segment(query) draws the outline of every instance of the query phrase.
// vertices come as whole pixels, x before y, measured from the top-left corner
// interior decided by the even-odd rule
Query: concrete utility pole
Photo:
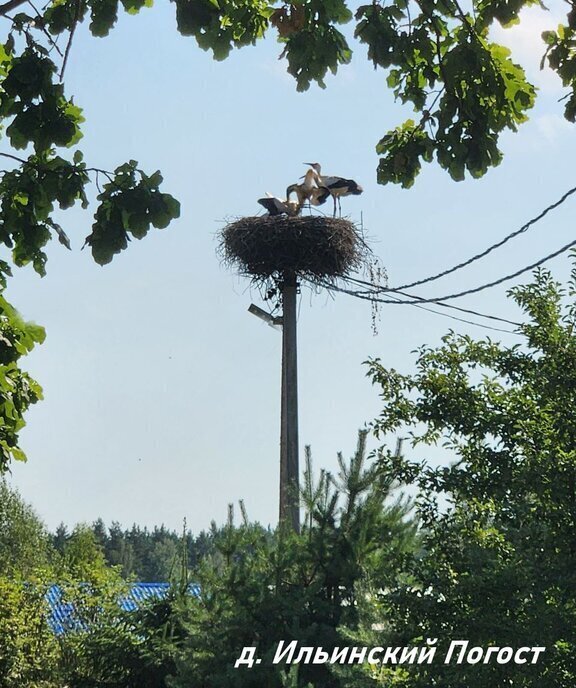
[[[280,463],[280,521],[289,523],[295,532],[300,532],[299,491],[298,413],[297,360],[297,324],[296,315],[297,293],[297,281],[295,273],[285,273],[282,285],[282,301],[283,305],[282,326],[282,374],[281,397],[281,440]]]

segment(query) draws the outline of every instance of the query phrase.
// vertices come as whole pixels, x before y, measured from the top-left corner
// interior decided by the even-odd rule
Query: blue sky
[[[435,166],[427,166],[411,190],[376,185],[376,143],[386,131],[411,115],[410,111],[393,102],[382,71],[374,71],[358,44],[352,64],[327,80],[327,87],[299,94],[278,56],[282,48],[273,40],[235,52],[220,64],[176,32],[173,4],[161,3],[135,17],[122,17],[108,39],[93,39],[84,26],[78,31],[67,71],[67,88],[87,118],[81,148],[89,165],[109,169],[133,157],[146,170],[162,169],[165,189],[182,201],[182,217],[165,230],[154,231],[102,269],[80,248],[91,224],[91,213],[73,209],[61,218],[75,248],[71,254],[56,242],[49,248],[48,275],[42,280],[28,268],[17,271],[7,295],[26,318],[45,325],[48,339],[24,363],[44,387],[45,399],[30,411],[22,439],[29,463],[14,466],[11,480],[51,527],[96,519],[180,528],[183,517],[195,532],[225,518],[227,504],[244,498],[250,517],[271,524],[277,517],[279,434],[280,335],[246,312],[250,302],[262,305],[257,291],[221,265],[216,254],[217,234],[229,219],[260,212],[256,201],[266,190],[279,195],[305,171],[303,161],[320,160],[326,173],[355,178],[364,188],[364,195],[343,200],[343,211],[362,223],[393,285],[414,280],[466,259],[524,223],[574,185],[575,131],[562,119],[561,88],[555,75],[538,72],[540,30],[556,26],[557,15],[533,9],[515,30],[496,33],[513,46],[540,88],[540,102],[518,134],[503,136],[504,162],[481,180],[456,183]],[[364,360],[377,356],[386,364],[409,373],[417,346],[437,343],[449,327],[480,337],[488,332],[407,306],[383,306],[377,336],[372,335],[370,305],[342,295],[335,298],[303,288],[299,304],[300,445],[311,444],[316,467],[336,468],[336,452],[353,453],[357,430],[377,416],[380,399],[365,374]],[[526,234],[467,270],[421,290],[420,295],[435,296],[487,282],[529,264],[572,239],[574,201],[569,201]],[[514,319],[520,315],[501,287],[458,301],[459,305]],[[568,260],[565,256],[549,263],[560,279],[568,275]],[[512,344],[516,336],[492,333],[493,338]]]

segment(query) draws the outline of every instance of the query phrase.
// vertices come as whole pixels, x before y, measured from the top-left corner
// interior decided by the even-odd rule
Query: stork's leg
[[[336,217],[337,205],[337,198],[334,194],[333,198],[334,206],[333,212],[333,216],[334,218]]]

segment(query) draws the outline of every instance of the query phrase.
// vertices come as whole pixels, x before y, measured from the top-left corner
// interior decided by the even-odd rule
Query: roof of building
[[[48,625],[58,635],[75,630],[87,630],[86,621],[80,618],[73,603],[67,600],[60,585],[52,585],[47,591],[45,596],[49,606]],[[129,584],[129,592],[118,599],[119,610],[130,612],[140,608],[144,602],[153,599],[163,599],[171,587],[169,583],[145,583],[139,582]],[[199,586],[191,583],[188,588],[189,593],[194,596],[199,596]]]

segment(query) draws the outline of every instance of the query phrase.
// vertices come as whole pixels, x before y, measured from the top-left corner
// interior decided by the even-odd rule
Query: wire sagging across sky
[[[420,304],[416,301],[405,301],[398,298],[390,297],[391,302],[400,304],[411,305],[431,313],[476,326],[491,330],[513,334],[521,334],[516,331],[488,325],[446,313],[438,311]],[[382,299],[372,297],[365,293],[358,292],[340,287],[327,282],[323,286],[329,290],[340,293],[344,293],[359,299],[375,303],[382,303]],[[495,316],[482,313],[477,311],[456,307],[448,304],[438,303],[436,305],[475,315],[479,317],[491,319],[512,325],[520,327],[520,323]]]
[[[386,303],[393,304],[400,303],[404,304],[427,303],[438,303],[479,292],[498,285],[515,278],[531,270],[560,255],[576,245],[576,240],[573,240],[556,251],[545,256],[537,261],[514,272],[491,282],[475,287],[455,293],[437,297],[414,297],[416,300],[405,300],[385,299],[375,296],[384,289],[378,287],[372,291],[364,291],[353,294],[358,296],[363,295],[378,303]],[[395,293],[400,290],[388,288],[384,290]]]
[[[439,279],[466,267],[486,256],[493,251],[502,246],[512,239],[527,231],[532,226],[545,217],[548,213],[561,205],[572,195],[576,192],[576,186],[566,192],[555,202],[548,206],[536,216],[528,221],[523,226],[507,235],[503,239],[492,245],[483,251],[460,263],[437,274],[395,287],[390,287],[378,285],[370,282],[357,279],[354,280],[357,284],[369,287],[375,292],[397,292],[425,284]],[[572,244],[557,252],[544,260],[551,259],[571,246]],[[516,273],[505,279],[511,279],[521,273]],[[531,269],[539,265],[535,264],[527,269]],[[444,299],[433,299],[437,302]]]

